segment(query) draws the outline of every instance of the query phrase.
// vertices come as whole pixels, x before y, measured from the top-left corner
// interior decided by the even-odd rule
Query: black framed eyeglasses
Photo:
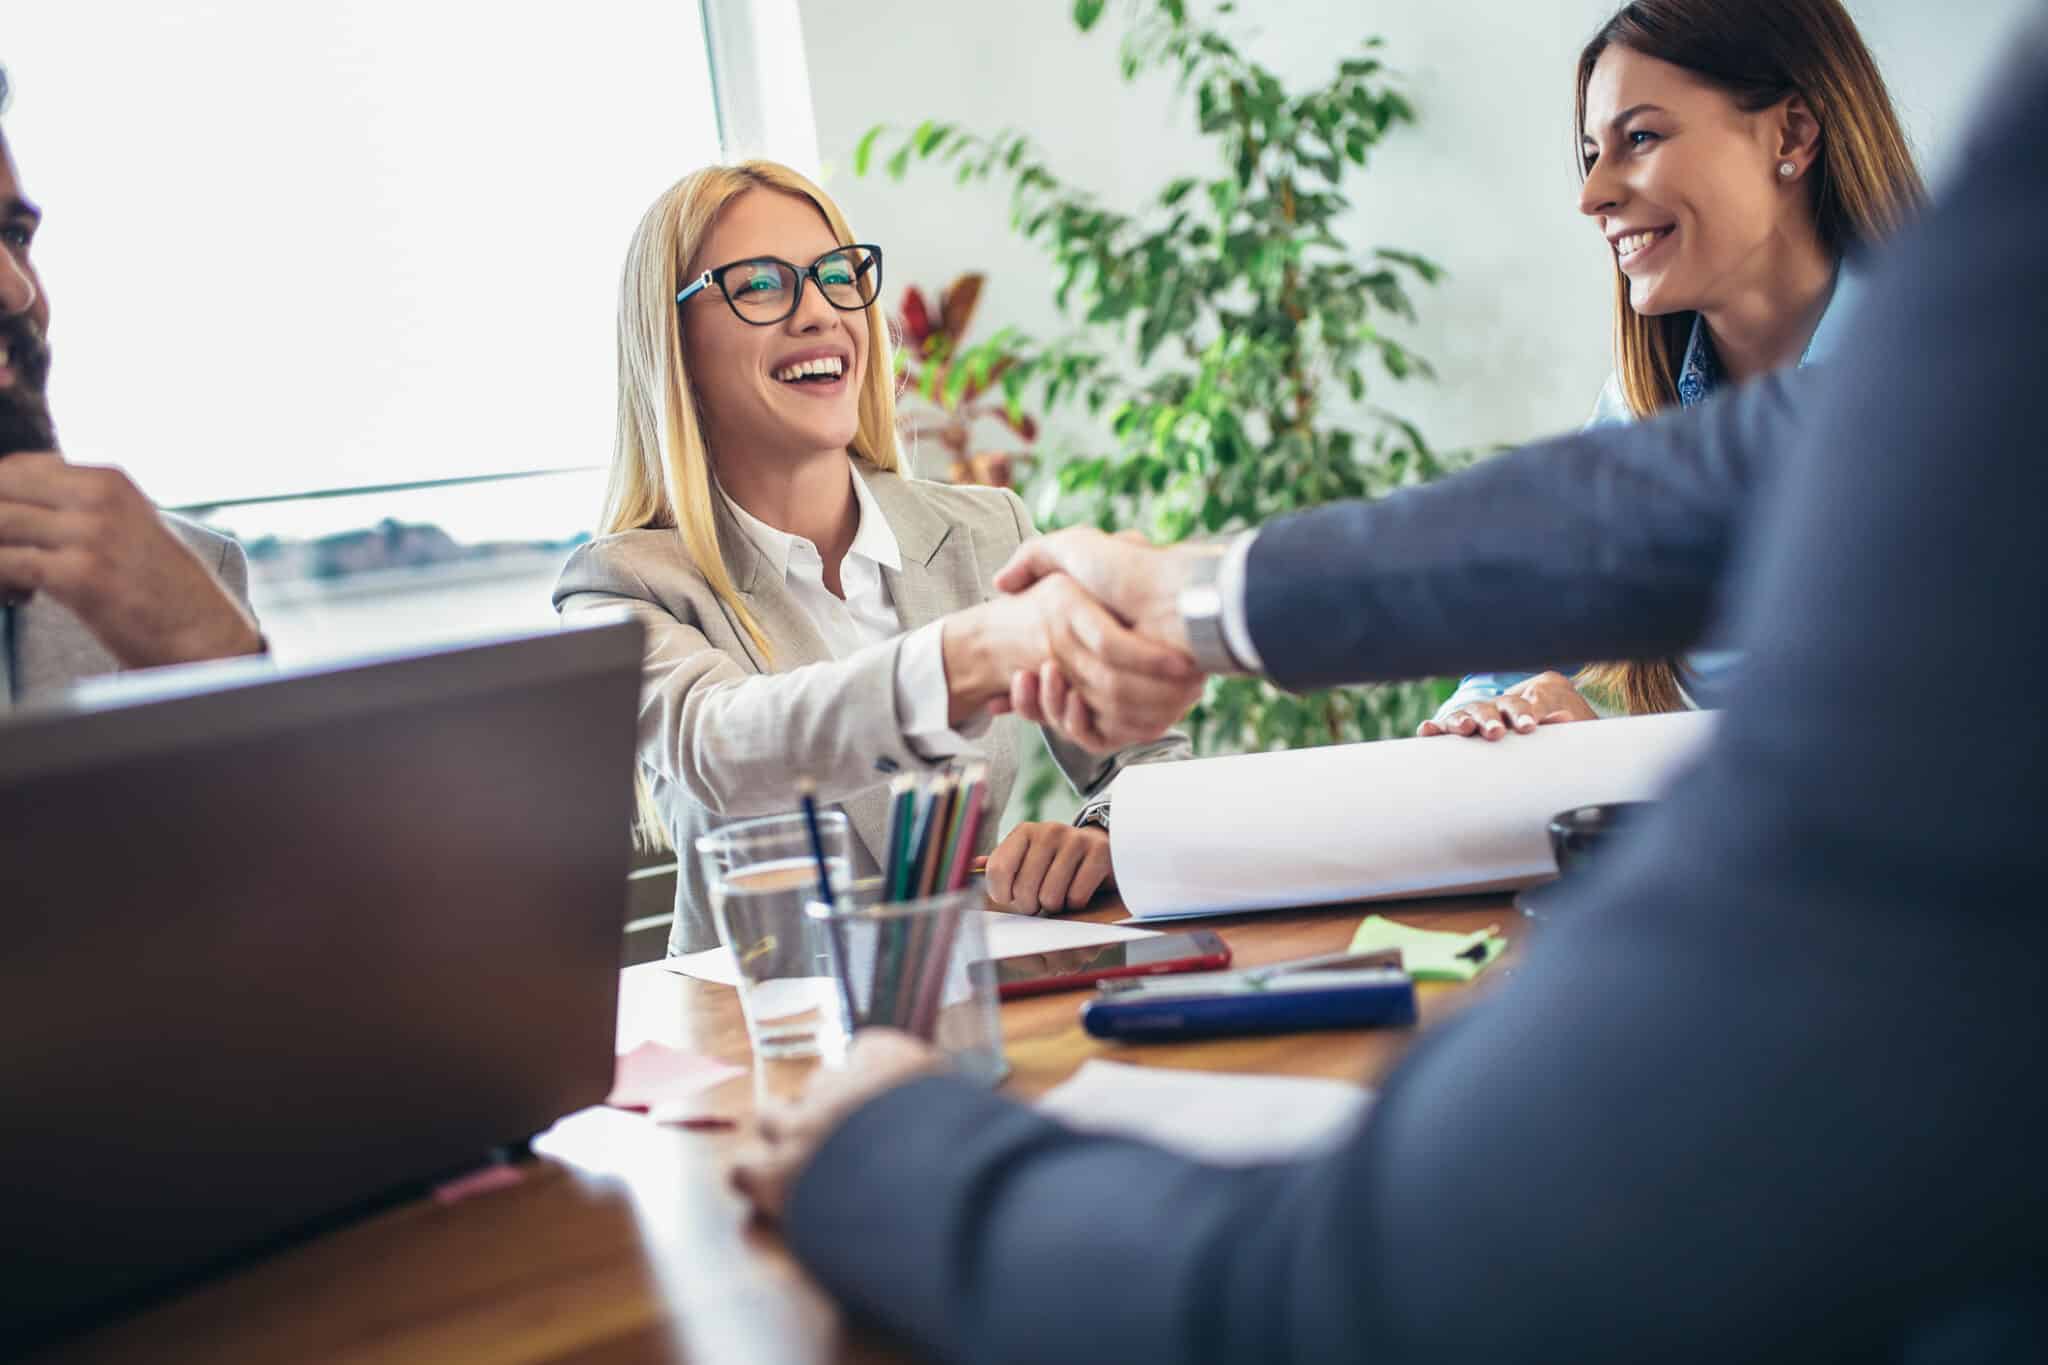
[[[882,250],[873,244],[856,244],[833,249],[803,268],[773,256],[744,259],[708,270],[676,294],[678,306],[715,284],[738,318],[753,325],[772,325],[791,317],[800,305],[805,280],[811,281],[830,305],[842,311],[858,311],[872,304],[879,294],[882,280]]]

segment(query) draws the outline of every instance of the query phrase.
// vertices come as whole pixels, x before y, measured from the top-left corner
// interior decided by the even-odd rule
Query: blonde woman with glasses
[[[994,592],[990,578],[1033,529],[1022,503],[1010,490],[935,484],[910,478],[897,446],[889,333],[880,305],[882,250],[859,242],[825,192],[786,166],[756,161],[695,171],[664,193],[645,214],[628,250],[620,291],[618,432],[600,534],[567,563],[553,595],[563,617],[625,607],[648,627],[639,750],[647,820],[678,849],[726,821],[790,810],[800,776],[849,816],[861,876],[875,871],[886,834],[890,777],[969,755],[989,765],[991,809],[1006,805],[1026,735],[1011,707],[1070,719],[1081,744],[1045,732],[1055,757],[1087,802],[1075,826],[1023,823],[997,844],[993,820],[982,838],[992,899],[1031,912],[1080,907],[1111,878],[1104,791],[1123,765],[1186,756],[1181,736],[1100,758],[1081,745],[1095,738],[1049,657],[1060,631],[1120,633],[1124,627],[1064,578],[1012,598]],[[1131,637],[1150,668],[1126,684],[1168,724],[1199,696],[1200,678],[1184,655]],[[718,942],[701,873],[687,855],[680,860],[672,953]]]

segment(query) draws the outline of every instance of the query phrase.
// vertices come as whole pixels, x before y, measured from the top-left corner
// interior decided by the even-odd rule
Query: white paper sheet
[[[1094,1059],[1040,1100],[1040,1109],[1082,1130],[1144,1139],[1200,1160],[1229,1164],[1246,1164],[1309,1155],[1336,1145],[1371,1102],[1370,1092],[1346,1083],[1310,1078],[1209,1072],[1131,1065]]]
[[[1124,926],[984,910],[971,912],[983,920],[990,957],[1001,958],[1057,951],[1155,935],[1155,931]],[[661,965],[672,972],[728,986],[737,986],[736,967],[728,948],[719,947],[665,959]]]
[[[1711,712],[1694,712],[1557,725],[1492,742],[1450,735],[1127,767],[1114,784],[1113,860],[1123,901],[1136,919],[1156,919],[1521,886],[1555,872],[1545,828],[1553,815],[1581,805],[1654,798],[1706,742],[1715,721]]]

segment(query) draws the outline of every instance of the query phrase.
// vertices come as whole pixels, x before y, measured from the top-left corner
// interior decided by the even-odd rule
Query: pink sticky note
[[[614,1107],[639,1111],[665,1109],[744,1073],[745,1069],[650,1040],[617,1057],[614,1088],[606,1103]]]
[[[445,1205],[461,1202],[467,1199],[520,1184],[526,1177],[517,1166],[500,1164],[487,1166],[438,1186],[431,1193],[436,1202]]]

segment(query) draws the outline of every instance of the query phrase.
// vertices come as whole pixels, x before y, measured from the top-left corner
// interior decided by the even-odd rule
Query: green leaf
[[[1100,18],[1105,8],[1106,0],[1075,0],[1072,13],[1073,21],[1081,31],[1088,32]]]
[[[913,145],[907,142],[891,156],[886,164],[886,171],[892,179],[901,180],[906,176]]]
[[[887,125],[877,124],[868,129],[859,140],[853,153],[852,164],[856,176],[865,176],[868,172],[870,160],[874,144]]]

